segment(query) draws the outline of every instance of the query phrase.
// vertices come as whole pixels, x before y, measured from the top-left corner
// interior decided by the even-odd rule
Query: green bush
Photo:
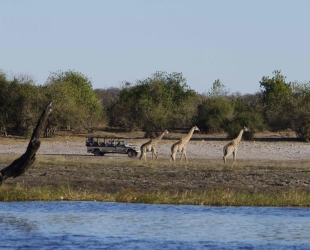
[[[246,132],[244,132],[243,137],[246,140],[253,140],[254,138],[255,132],[264,130],[264,126],[263,119],[261,115],[253,112],[247,111],[236,114],[234,118],[230,120],[225,120],[224,131],[228,133],[228,138],[232,139],[238,136],[239,133],[241,129],[245,126],[250,130]]]
[[[233,113],[233,108],[230,102],[227,98],[223,97],[209,97],[201,103],[198,107],[198,114],[195,123],[201,130],[210,133],[222,131],[223,126],[223,122],[231,117]]]

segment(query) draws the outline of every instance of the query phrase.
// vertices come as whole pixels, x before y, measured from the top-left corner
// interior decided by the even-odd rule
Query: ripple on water
[[[310,209],[306,208],[243,207],[176,206],[170,205],[154,205],[136,204],[89,202],[1,202],[0,207],[0,230],[0,248],[22,248],[55,249],[59,248],[74,249],[82,249],[86,247],[90,249],[102,248],[111,249],[197,249],[205,248],[224,249],[230,248],[237,249],[288,249],[292,248],[305,249],[310,249],[309,233],[307,229],[310,221]]]

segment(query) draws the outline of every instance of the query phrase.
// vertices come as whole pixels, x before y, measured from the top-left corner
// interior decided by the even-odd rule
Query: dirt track
[[[278,141],[276,138],[272,141],[241,141],[238,148],[237,158],[241,160],[310,160],[310,144],[308,143],[292,141],[283,141],[280,137]],[[42,144],[38,152],[38,155],[87,155],[84,137],[67,137],[69,138],[48,139],[42,139]],[[217,159],[221,160],[223,155],[222,150],[223,146],[229,141],[222,138],[216,140],[213,138],[199,138],[194,136],[192,140],[188,144],[187,154],[189,159]],[[28,142],[28,139],[23,139],[5,138],[0,141],[0,154],[22,154],[27,146]],[[165,139],[158,143],[157,148],[159,157],[170,157],[170,147],[177,139],[169,138],[170,139]],[[131,139],[130,143],[139,147],[145,142],[149,140],[145,139]],[[148,153],[148,159],[150,156]]]

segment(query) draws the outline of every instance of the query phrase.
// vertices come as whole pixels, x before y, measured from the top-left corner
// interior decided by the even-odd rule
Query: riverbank
[[[51,140],[43,139],[35,164],[24,175],[14,179],[7,179],[0,189],[0,201],[51,200],[86,200],[176,204],[232,205],[237,206],[245,205],[274,206],[310,206],[310,158],[308,154],[309,144],[297,142],[241,142],[238,153],[237,162],[234,166],[230,165],[233,159],[229,158],[228,164],[224,165],[221,150],[226,140],[194,140],[189,142],[187,154],[190,162],[170,162],[169,155],[169,148],[174,140],[164,140],[158,144],[158,161],[152,161],[149,153],[147,162],[141,161],[137,158],[130,158],[125,155],[108,155],[97,157],[87,154],[84,139],[80,137],[70,137]],[[27,144],[27,139],[5,138],[0,145],[0,167],[2,168],[10,163],[24,151]],[[137,139],[131,142],[139,146],[147,140]]]

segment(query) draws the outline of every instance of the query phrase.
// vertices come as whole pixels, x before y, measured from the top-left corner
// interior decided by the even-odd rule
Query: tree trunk
[[[25,153],[19,158],[13,161],[11,164],[0,171],[0,186],[4,180],[10,177],[14,178],[19,176],[23,174],[26,170],[28,170],[35,160],[36,153],[40,146],[40,143],[39,139],[41,131],[44,130],[45,123],[48,117],[52,110],[52,102],[47,105],[37,123],[35,130],[34,130],[27,148]]]

